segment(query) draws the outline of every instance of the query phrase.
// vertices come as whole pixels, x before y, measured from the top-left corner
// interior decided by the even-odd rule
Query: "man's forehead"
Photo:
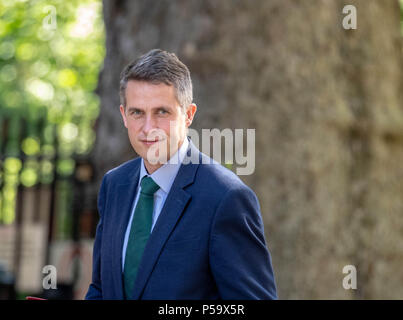
[[[162,83],[158,84],[143,81],[131,80],[129,81],[125,92],[127,104],[129,106],[136,107],[140,104],[150,104],[154,107],[165,106],[167,107],[173,105],[171,106],[179,105],[179,103],[175,93],[176,93],[173,86],[167,85]]]
[[[127,87],[134,88],[146,87],[153,88],[163,88],[167,90],[173,90],[174,88],[175,87],[171,84],[169,84],[164,82],[156,81],[152,81],[138,80],[130,79],[127,83]]]

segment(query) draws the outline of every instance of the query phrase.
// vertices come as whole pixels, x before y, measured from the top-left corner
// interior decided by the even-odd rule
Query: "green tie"
[[[141,189],[139,198],[135,210],[131,226],[126,252],[124,268],[124,284],[126,299],[130,299],[132,295],[135,281],[138,269],[144,249],[151,231],[154,200],[154,194],[160,187],[155,183],[151,177],[146,176],[141,179]]]

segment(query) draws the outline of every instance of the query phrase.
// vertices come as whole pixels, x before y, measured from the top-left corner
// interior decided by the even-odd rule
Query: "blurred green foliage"
[[[85,153],[90,150],[94,137],[91,127],[99,112],[99,102],[93,91],[97,85],[98,73],[104,57],[104,32],[100,1],[90,0],[72,0],[68,1],[54,0],[36,0],[26,1],[0,0],[0,105],[2,114],[6,115],[18,113],[33,122],[45,114],[49,123],[58,125],[59,138],[65,143],[63,151]],[[24,151],[31,153],[40,152],[33,137],[24,142]]]
[[[104,57],[105,51],[101,0],[0,0],[0,150],[4,151],[0,158],[0,190],[0,220],[7,223],[12,222],[16,190],[19,182],[28,187],[40,182],[49,183],[53,180],[55,172],[63,176],[71,175],[74,170],[74,155],[85,155],[89,153],[95,139],[94,124],[99,112],[99,98],[94,92]],[[52,161],[57,151],[59,158],[57,164]],[[8,125],[3,127],[6,118]]]

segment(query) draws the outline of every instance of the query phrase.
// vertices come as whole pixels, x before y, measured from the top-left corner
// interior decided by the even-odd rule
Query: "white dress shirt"
[[[143,158],[141,161],[140,175],[139,177],[137,191],[128,225],[126,230],[123,247],[122,258],[122,272],[124,269],[125,257],[132,221],[134,214],[135,208],[137,204],[141,188],[140,183],[144,176],[150,176],[160,187],[154,195],[154,202],[151,233],[160,214],[166,199],[184,158],[189,144],[187,137],[185,137],[184,141],[176,153],[162,166],[150,175],[148,173],[145,167]]]

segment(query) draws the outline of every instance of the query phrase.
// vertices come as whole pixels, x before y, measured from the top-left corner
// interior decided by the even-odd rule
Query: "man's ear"
[[[187,107],[185,114],[186,118],[186,127],[189,127],[191,124],[193,120],[195,114],[197,110],[197,106],[193,103]]]
[[[127,128],[127,122],[126,118],[125,109],[121,104],[120,107],[120,112],[122,116],[125,127]]]

